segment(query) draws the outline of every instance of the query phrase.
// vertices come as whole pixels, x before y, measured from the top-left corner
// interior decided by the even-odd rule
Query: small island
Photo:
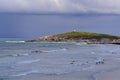
[[[89,32],[85,32],[75,31],[71,31],[73,32],[68,32],[60,34],[53,35],[41,37],[37,39],[33,40],[30,40],[30,42],[85,42],[89,44],[120,44],[120,36],[116,36],[107,34],[102,34]]]

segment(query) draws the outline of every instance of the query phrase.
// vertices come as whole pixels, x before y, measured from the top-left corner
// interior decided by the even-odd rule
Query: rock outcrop
[[[31,42],[85,42],[89,44],[120,44],[120,37],[118,36],[116,36],[105,34],[92,33],[88,32],[66,32],[68,33],[59,34],[55,35],[47,36],[42,37],[35,40],[31,40]]]

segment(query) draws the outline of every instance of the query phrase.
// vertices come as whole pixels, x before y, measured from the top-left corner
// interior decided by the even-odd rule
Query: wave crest
[[[7,43],[25,43],[27,41],[4,41]]]

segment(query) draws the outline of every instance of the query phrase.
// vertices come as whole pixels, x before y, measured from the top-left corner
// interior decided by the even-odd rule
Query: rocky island
[[[120,44],[120,37],[118,36],[111,35],[107,34],[103,34],[88,32],[83,32],[75,31],[71,31],[73,32],[68,32],[60,34],[53,35],[41,37],[37,39],[33,40],[30,40],[30,42],[85,42],[89,44]]]

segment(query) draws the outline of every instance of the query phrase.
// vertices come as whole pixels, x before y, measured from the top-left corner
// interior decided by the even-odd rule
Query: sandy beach
[[[113,70],[106,72],[102,73],[96,76],[98,77],[95,79],[100,80],[119,80],[120,78],[120,70],[118,69],[115,70],[111,71]]]
[[[13,80],[62,80],[60,79],[65,80],[119,80],[120,78],[119,73],[120,75],[120,68],[119,70],[118,66],[120,66],[120,65],[117,66],[117,62],[116,64],[110,65],[109,64],[105,65],[97,65],[95,69],[87,70],[79,72],[67,74],[57,75],[52,74],[54,75],[51,75],[47,74],[49,75],[37,74],[30,74],[26,76],[14,78],[10,79]]]
[[[120,63],[118,59],[120,58],[114,58],[119,56],[119,54],[114,54],[110,53],[112,54],[102,55],[100,56],[105,59],[104,62],[104,64],[98,64],[94,63],[94,65],[93,63],[94,67],[89,69],[76,72],[64,74],[57,74],[59,75],[55,74],[37,74],[39,73],[32,74],[34,73],[24,76],[11,78],[11,80],[62,80],[60,79],[65,80],[119,80],[120,78],[119,73],[120,75]]]
[[[23,80],[21,79],[26,80],[62,80],[60,79],[65,80],[93,80],[93,76],[92,78],[91,73],[94,73],[90,71],[82,71],[80,72],[72,73],[68,74],[58,75],[45,75],[41,74],[43,75],[39,74],[31,74],[26,76],[26,77],[14,78],[11,80]]]

